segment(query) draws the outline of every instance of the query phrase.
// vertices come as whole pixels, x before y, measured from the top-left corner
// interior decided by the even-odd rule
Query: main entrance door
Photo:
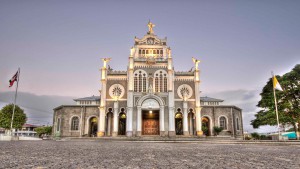
[[[142,113],[142,119],[143,117],[142,124],[142,134],[145,135],[159,135],[159,111],[157,110],[143,110]]]

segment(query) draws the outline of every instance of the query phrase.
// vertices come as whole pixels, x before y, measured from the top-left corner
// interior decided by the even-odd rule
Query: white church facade
[[[109,58],[103,59],[103,66],[101,69],[101,85],[100,96],[95,96],[77,99],[75,99],[76,104],[72,105],[63,105],[54,109],[53,124],[53,132],[54,136],[65,137],[109,137],[126,136],[130,137],[151,136],[210,136],[214,135],[213,128],[215,126],[224,128],[220,135],[235,137],[242,137],[243,130],[242,115],[242,110],[236,106],[228,105],[222,105],[223,100],[206,97],[200,97],[200,71],[198,65],[200,61],[193,58],[190,60],[195,64],[194,69],[184,72],[177,72],[174,68],[171,50],[167,45],[167,38],[161,39],[154,33],[153,28],[155,25],[150,22],[148,24],[149,30],[143,38],[135,38],[134,47],[131,48],[128,63],[127,71],[115,71],[110,68],[108,64],[109,61],[114,62]]]

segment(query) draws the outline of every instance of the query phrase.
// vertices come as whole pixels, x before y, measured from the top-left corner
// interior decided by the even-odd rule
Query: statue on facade
[[[151,83],[148,88],[148,92],[149,94],[153,94],[153,89]]]

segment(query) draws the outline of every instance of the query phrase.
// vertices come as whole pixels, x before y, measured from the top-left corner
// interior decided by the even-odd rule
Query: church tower
[[[56,137],[82,137],[86,136],[93,137],[112,137],[125,136],[129,137],[160,136],[188,136],[192,137],[201,136],[210,136],[214,135],[214,127],[224,128],[220,135],[238,138],[242,138],[243,132],[242,110],[236,106],[230,105],[222,105],[223,100],[207,97],[200,97],[200,70],[198,66],[200,61],[195,58],[187,59],[187,62],[194,62],[194,67],[188,71],[175,71],[173,63],[172,52],[171,48],[167,45],[167,38],[160,39],[154,32],[155,25],[149,21],[148,24],[148,32],[141,38],[135,37],[133,46],[130,50],[128,62],[128,66],[126,71],[118,71],[114,70],[109,66],[109,62],[118,62],[112,58],[102,58],[103,64],[101,70],[101,85],[100,96],[94,96],[74,99],[77,105],[62,105],[54,109],[53,126],[53,135]],[[187,58],[186,56],[179,56]]]
[[[100,110],[100,123],[104,123],[107,125],[99,124],[98,136],[106,135],[111,136],[116,136],[122,133],[128,136],[157,135],[164,136],[187,135],[193,135],[195,134],[202,135],[201,128],[201,119],[197,125],[195,119],[197,112],[200,120],[200,107],[199,84],[200,83],[198,65],[199,61],[194,60],[196,67],[195,71],[183,72],[174,72],[171,48],[167,46],[167,38],[161,39],[154,33],[154,29],[155,25],[149,21],[147,34],[141,39],[135,37],[134,45],[130,51],[127,71],[115,71],[108,69],[106,63],[111,59],[104,59],[104,65],[101,70],[102,78],[101,80],[102,86]],[[120,121],[120,115],[123,111],[126,121],[123,125]]]

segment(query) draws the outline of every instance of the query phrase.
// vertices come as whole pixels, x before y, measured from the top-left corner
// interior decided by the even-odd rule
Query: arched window
[[[227,122],[225,117],[223,116],[221,117],[220,117],[219,121],[220,127],[221,127],[225,130],[227,130]]]
[[[163,76],[161,71],[160,73],[159,79],[160,87],[160,92],[164,92],[163,87]]]
[[[77,131],[78,129],[79,131],[79,118],[77,117],[73,117],[71,121],[71,130]]]
[[[155,92],[167,92],[168,88],[167,90],[168,83],[167,76],[167,72],[164,70],[159,70],[154,73],[155,79]]]
[[[168,89],[167,88],[167,78],[165,74],[164,81],[164,90],[166,93]]]
[[[143,74],[143,92],[146,92],[146,76],[147,75]]]
[[[138,85],[137,87],[138,80],[138,77],[134,77],[134,92],[137,92]]]
[[[57,130],[59,133],[61,124],[61,119],[59,117],[57,120],[57,127],[56,130],[57,128],[56,132]]]
[[[236,129],[239,130],[240,130],[239,121],[238,117],[237,119],[236,117]]]
[[[142,76],[140,71],[139,74],[140,72],[138,79],[139,77],[139,83],[138,92],[142,92]]]
[[[159,90],[159,82],[158,77],[155,77],[155,92],[159,92],[158,88]],[[157,76],[158,76],[158,75],[157,74]]]
[[[137,92],[146,92],[147,90],[147,73],[143,70],[136,70],[134,73],[134,91]]]

